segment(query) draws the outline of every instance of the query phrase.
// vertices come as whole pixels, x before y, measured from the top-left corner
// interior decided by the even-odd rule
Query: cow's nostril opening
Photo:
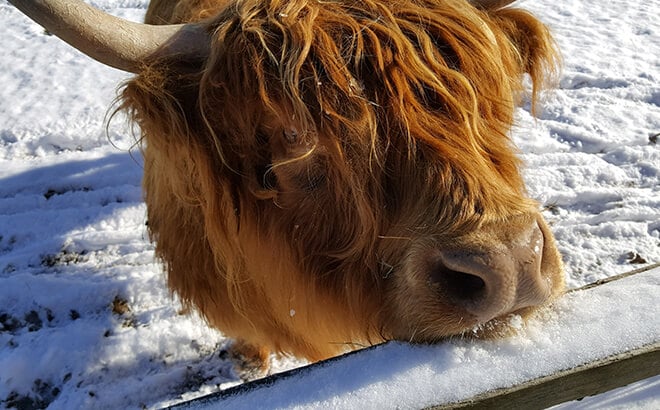
[[[443,265],[440,265],[435,268],[431,275],[433,281],[439,285],[443,292],[457,301],[476,301],[481,298],[485,291],[486,285],[483,279],[478,276],[471,274],[450,269]]]

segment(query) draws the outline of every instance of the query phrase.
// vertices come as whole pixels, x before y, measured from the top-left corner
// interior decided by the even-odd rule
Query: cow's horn
[[[472,5],[480,9],[489,10],[493,10],[500,9],[516,1],[517,0],[468,0]]]
[[[129,72],[138,73],[142,63],[157,55],[178,54],[202,58],[208,54],[209,38],[202,26],[193,24],[156,26],[131,22],[105,13],[79,0],[9,0],[15,7],[49,31],[85,54],[107,65]]]

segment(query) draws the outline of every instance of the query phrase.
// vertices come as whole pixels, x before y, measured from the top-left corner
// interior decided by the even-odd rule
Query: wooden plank
[[[542,409],[558,404],[606,392],[660,374],[660,341],[656,343],[581,366],[534,380],[511,388],[492,391],[463,402],[430,407],[431,410],[458,409]]]

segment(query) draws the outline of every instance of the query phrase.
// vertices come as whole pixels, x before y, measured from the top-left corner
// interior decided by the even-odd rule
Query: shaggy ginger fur
[[[519,9],[479,10],[464,0],[163,0],[151,2],[146,21],[155,24],[203,20],[212,36],[211,55],[203,61],[182,61],[174,57],[154,61],[124,88],[123,104],[143,131],[145,166],[144,182],[150,232],[167,270],[169,287],[214,325],[263,360],[269,351],[289,353],[317,361],[355,347],[393,338],[416,341],[434,341],[471,330],[479,322],[445,300],[430,282],[423,263],[433,249],[489,246],[509,240],[530,223],[538,222],[544,237],[542,269],[555,297],[563,288],[561,262],[552,237],[534,203],[526,196],[513,146],[507,136],[525,72],[530,75],[535,93],[553,67],[555,55],[548,30],[530,14]]]

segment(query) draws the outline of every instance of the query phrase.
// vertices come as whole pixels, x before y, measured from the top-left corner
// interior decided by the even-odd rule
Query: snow
[[[3,51],[0,66],[0,405],[55,408],[157,408],[224,389],[241,383],[220,353],[230,342],[171,299],[145,230],[145,208],[140,196],[141,160],[133,133],[120,113],[105,125],[117,88],[128,75],[101,65],[75,51],[21,15],[5,1],[0,1],[0,35]],[[525,177],[530,194],[543,205],[566,264],[568,285],[575,287],[660,260],[660,81],[660,0],[642,2],[583,0],[525,0],[518,2],[549,24],[563,53],[564,65],[558,88],[546,93],[536,119],[526,109],[519,109],[513,135],[526,164]],[[587,301],[573,295],[559,302],[546,325],[532,324],[518,337],[492,343],[469,344],[461,342],[435,347],[392,344],[370,350],[320,372],[306,403],[371,408],[375,405],[413,407],[427,403],[425,394],[463,394],[569,365],[566,359],[587,360],[604,352],[605,346],[624,350],[643,340],[660,340],[657,279],[636,281],[625,287],[604,288]],[[563,405],[569,408],[660,408],[660,380],[656,377],[601,396]],[[90,3],[119,16],[140,21],[148,0],[95,0]],[[272,394],[254,405],[292,404],[291,390],[268,392]],[[288,358],[273,359],[274,373],[305,364]],[[473,364],[492,361],[492,372],[475,374]],[[538,363],[533,354],[540,348],[549,353],[546,360]],[[433,382],[441,372],[449,381],[443,386]],[[571,318],[581,325],[566,333]],[[560,334],[574,339],[557,341]]]

